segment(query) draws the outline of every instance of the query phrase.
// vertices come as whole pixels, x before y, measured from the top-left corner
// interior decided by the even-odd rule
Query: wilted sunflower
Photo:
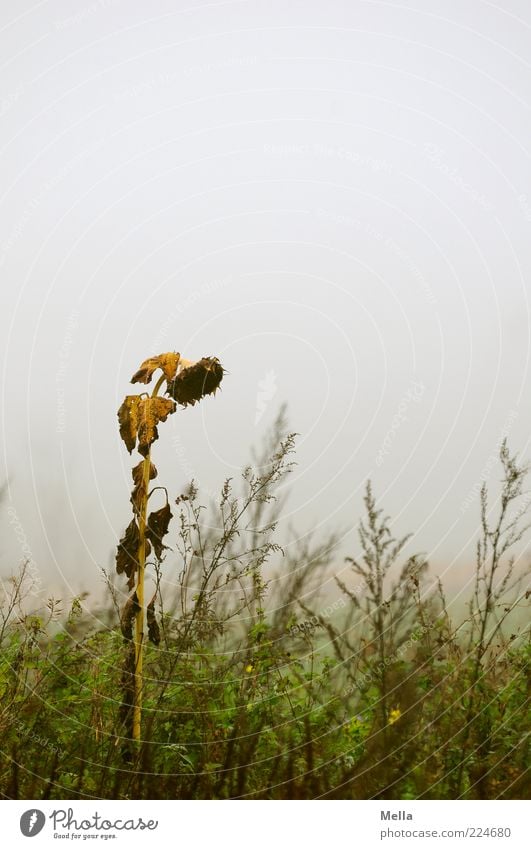
[[[167,393],[182,406],[193,405],[207,395],[213,394],[218,389],[224,374],[224,370],[217,357],[205,357],[190,365],[180,369],[175,378],[167,383]]]

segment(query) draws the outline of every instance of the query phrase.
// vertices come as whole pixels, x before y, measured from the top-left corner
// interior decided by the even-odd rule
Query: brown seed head
[[[224,374],[224,370],[218,359],[214,357],[205,357],[187,367],[181,369],[172,381],[168,381],[167,392],[175,401],[184,406],[193,405],[207,395],[213,394],[218,389]]]

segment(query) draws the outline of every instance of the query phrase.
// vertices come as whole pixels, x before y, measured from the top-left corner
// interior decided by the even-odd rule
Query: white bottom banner
[[[185,846],[189,849],[263,849],[297,847],[308,849],[330,849],[335,842],[340,847],[383,847],[468,846],[527,849],[531,844],[526,801],[413,801],[302,801],[298,802],[266,801],[52,801],[1,801],[2,827],[2,846],[9,847],[27,846],[34,838],[34,847],[97,843],[120,847],[131,846],[154,847]]]

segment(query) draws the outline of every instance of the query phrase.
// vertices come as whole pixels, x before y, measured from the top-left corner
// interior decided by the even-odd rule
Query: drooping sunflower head
[[[205,357],[196,362],[179,369],[174,379],[167,382],[167,393],[178,403],[184,406],[193,405],[207,395],[215,393],[223,378],[224,370],[217,357]]]

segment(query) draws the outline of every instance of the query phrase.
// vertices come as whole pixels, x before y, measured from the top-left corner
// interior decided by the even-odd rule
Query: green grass
[[[177,499],[166,552],[146,568],[159,581],[155,611],[161,642],[145,644],[142,742],[129,739],[123,663],[128,650],[119,617],[127,591],[120,578],[107,577],[112,600],[108,609],[91,608],[89,598],[74,599],[65,615],[52,599],[42,610],[31,610],[32,584],[27,568],[7,582],[0,626],[0,794],[9,799],[114,798],[253,798],[310,799],[525,798],[529,761],[529,628],[516,623],[526,621],[525,574],[516,574],[510,551],[525,531],[524,469],[502,447],[503,488],[491,511],[485,489],[481,499],[475,586],[467,613],[457,622],[450,617],[442,589],[427,591],[434,581],[422,556],[405,556],[409,539],[396,539],[369,486],[365,498],[366,516],[360,524],[360,556],[350,559],[348,579],[335,551],[335,537],[290,545],[283,554],[275,530],[284,502],[274,496],[291,470],[294,441],[281,419],[263,455],[240,478],[223,484],[217,506],[206,509],[194,485]],[[323,576],[342,572],[335,597],[322,597]]]

